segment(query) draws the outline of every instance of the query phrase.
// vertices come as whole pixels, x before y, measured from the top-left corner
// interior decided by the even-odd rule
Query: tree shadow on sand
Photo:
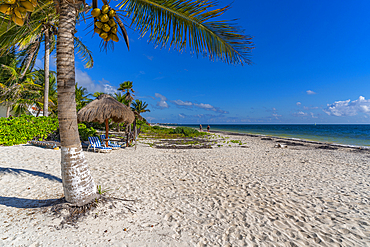
[[[39,208],[48,207],[53,205],[60,204],[65,202],[65,198],[51,199],[40,200],[34,199],[21,198],[13,197],[6,197],[0,196],[0,205],[8,206],[9,207],[29,209],[30,208]]]
[[[40,208],[62,203],[65,201],[64,198],[51,199],[47,199],[43,200],[23,198],[13,197],[8,197],[0,196],[0,205],[17,208]],[[62,183],[62,179],[52,175],[43,172],[24,169],[14,168],[6,168],[0,167],[0,175],[5,174],[21,175],[29,174],[35,176],[41,177],[49,180]]]
[[[0,174],[5,174],[5,173],[18,175],[22,175],[22,173],[27,173],[32,175],[37,176],[48,179],[49,180],[58,182],[62,183],[62,179],[53,175],[42,172],[29,170],[25,169],[11,168],[4,168],[0,167]]]

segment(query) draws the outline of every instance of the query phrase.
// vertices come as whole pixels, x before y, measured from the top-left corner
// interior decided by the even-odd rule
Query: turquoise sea
[[[362,124],[360,125],[352,124],[282,124],[210,124],[211,130],[226,131],[230,132],[256,134],[280,137],[301,139],[329,143],[358,146],[370,146],[370,124]],[[199,129],[199,124],[193,124],[187,125],[183,124],[179,126],[186,126]],[[207,124],[202,124],[205,131]]]

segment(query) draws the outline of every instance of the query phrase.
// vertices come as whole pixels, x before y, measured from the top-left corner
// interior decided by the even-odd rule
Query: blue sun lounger
[[[90,143],[87,149],[87,152],[90,149],[96,150],[99,152],[109,152],[113,149],[112,148],[103,146],[100,141],[98,137],[88,137],[89,143]]]
[[[109,141],[108,142],[108,147],[110,147],[115,150],[120,148],[122,146],[120,145],[114,144]],[[100,138],[102,143],[104,143],[106,142],[102,140],[106,139],[105,134],[101,134],[103,135],[100,135]]]

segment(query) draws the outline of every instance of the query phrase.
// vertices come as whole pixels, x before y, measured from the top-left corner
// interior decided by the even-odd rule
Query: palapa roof
[[[117,123],[126,122],[124,123],[131,124],[135,120],[135,116],[131,109],[118,101],[111,96],[106,94],[102,94],[94,100],[84,107],[78,112],[78,122],[96,122],[103,123],[107,119],[111,119]]]

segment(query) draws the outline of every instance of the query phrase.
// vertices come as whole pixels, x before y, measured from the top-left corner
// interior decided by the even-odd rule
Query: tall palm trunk
[[[11,107],[9,106],[7,106],[6,118],[8,118],[10,115],[10,111]]]
[[[81,206],[88,203],[97,197],[95,184],[91,175],[81,147],[78,130],[75,97],[75,75],[74,52],[74,35],[76,19],[76,9],[66,0],[60,0],[60,12],[58,33],[57,40],[57,79],[58,101],[58,116],[60,132],[61,146],[61,169],[65,199],[69,202]]]
[[[44,37],[45,35],[45,48],[44,67],[45,80],[44,91],[44,101],[43,112],[43,116],[48,116],[48,104],[49,86],[49,61],[50,49],[49,32],[49,28],[47,25],[45,32]]]

